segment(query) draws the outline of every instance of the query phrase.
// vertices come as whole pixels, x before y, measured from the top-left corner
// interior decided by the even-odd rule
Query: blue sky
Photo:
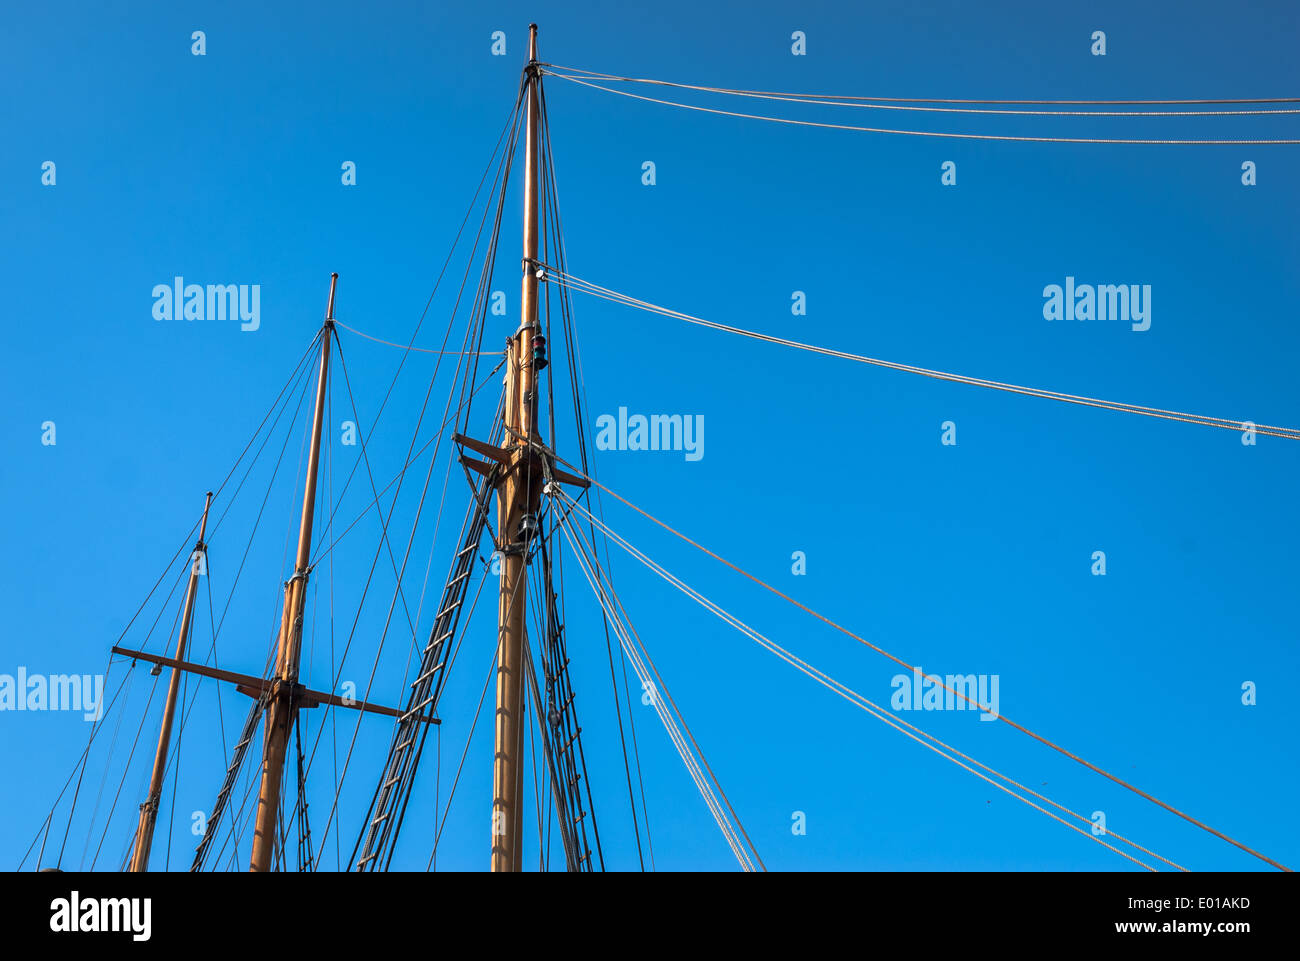
[[[338,319],[388,341],[408,340],[514,98],[530,20],[540,23],[542,60],[622,74],[743,88],[886,96],[1043,99],[1280,97],[1296,93],[1295,12],[1282,2],[1243,12],[1205,3],[1093,4],[1072,12],[1029,3],[650,5],[323,4],[46,5],[9,13],[0,43],[2,204],[0,377],[1,580],[7,600],[0,673],[101,673],[113,643],[247,440],[320,323],[330,271],[340,272]],[[591,436],[600,413],[702,415],[705,453],[595,451],[602,482],[758,576],[927,671],[999,675],[1001,712],[1290,866],[1300,860],[1291,810],[1297,784],[1295,443],[1060,404],[928,380],[744,340],[574,295]],[[1273,424],[1300,425],[1294,381],[1297,148],[1290,146],[1110,146],[952,141],[773,125],[638,102],[546,80],[570,270],[597,283],[710,319],[897,361],[1038,387]],[[638,630],[768,867],[779,869],[1133,869],[1130,863],[973,778],[808,681],[616,552],[613,571]],[[1264,865],[1012,731],[965,712],[902,715],[1029,786],[1192,869],[1254,869]],[[277,480],[259,472],[209,545],[218,619],[264,491],[272,497],[217,642],[222,666],[256,674],[279,609],[287,540],[296,528],[298,430]],[[607,502],[610,524],[706,595],[868,698],[887,704],[897,667]],[[600,618],[578,576],[569,577],[570,656],[607,864],[637,867]],[[1295,118],[977,118],[768,106],[695,98],[716,107],[869,125],[1055,136],[1296,138]],[[118,785],[122,789],[96,868],[121,860],[147,780],[162,691],[137,667],[112,756],[89,764],[63,866],[90,866]],[[86,741],[79,713],[1,713],[0,863],[16,866]],[[633,702],[657,868],[726,869],[735,865],[651,710]],[[188,866],[191,812],[209,808],[247,702],[204,683],[183,733],[175,799],[160,818],[153,865]],[[427,758],[394,864],[422,870],[491,658],[490,602],[476,617],[442,706],[441,787]],[[487,712],[474,735],[437,859],[440,869],[487,866],[491,752]],[[1066,280],[1152,286],[1152,325],[1044,320],[1042,289]],[[151,289],[180,275],[190,282],[261,285],[261,324],[153,319]],[[429,354],[409,360],[370,452],[381,485],[401,464],[434,364]],[[334,630],[342,646],[379,536],[373,516],[359,524],[334,555]],[[386,723],[362,722],[340,807],[346,860],[389,737]],[[342,333],[362,423],[372,421],[401,354]],[[519,198],[510,194],[494,280],[510,307],[485,340],[492,347],[517,324]],[[329,676],[329,572],[318,568],[304,673],[313,687]],[[363,688],[394,581],[382,561],[358,633],[355,674]],[[454,473],[429,575],[436,593],[465,501]],[[310,795],[318,847],[334,793],[329,725]],[[399,702],[404,654],[399,636],[382,655],[376,700]],[[418,598],[437,513],[418,528],[405,587]],[[437,297],[417,343],[435,348],[452,312],[454,285]],[[398,503],[396,551],[409,533],[426,461]],[[193,642],[206,654],[212,636],[204,584]],[[152,637],[150,650],[169,648],[175,596]],[[334,446],[333,477],[345,478],[357,449]],[[337,765],[344,765],[354,719],[338,718]],[[367,492],[355,486],[339,515],[359,514]],[[1093,30],[1107,32],[1107,56],[1089,54]],[[792,31],[807,33],[807,56],[791,56]],[[794,290],[807,292],[807,316],[790,315]],[[440,414],[449,382],[442,373],[430,405]],[[494,30],[506,31],[507,56],[490,55]],[[342,162],[357,163],[357,186],[340,184]],[[957,446],[940,445],[942,422],[957,424]],[[957,186],[939,184],[944,161],[957,164]],[[191,55],[192,31],[206,32],[206,56]],[[1256,163],[1258,185],[1242,186],[1242,162]],[[432,473],[435,495],[446,473],[445,446]],[[56,162],[56,185],[41,185],[42,162]],[[1258,704],[1240,703],[1245,681],[1258,685]],[[574,454],[572,427],[555,441]]]

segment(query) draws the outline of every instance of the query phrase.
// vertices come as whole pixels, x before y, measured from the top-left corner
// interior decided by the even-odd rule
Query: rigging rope
[[[754,871],[748,851],[743,848],[739,838],[713,792],[712,786],[705,778],[692,753],[658,692],[663,683],[657,672],[658,686],[652,681],[639,654],[622,629],[622,622],[613,606],[607,599],[603,582],[594,576],[589,567],[595,567],[595,559],[587,556],[585,542],[574,531],[568,519],[562,517],[559,522],[586,578],[602,608],[606,611],[643,687],[650,694],[650,701],[682,760],[733,854],[744,870]]]
[[[951,373],[879,359],[766,334],[708,320],[647,302],[595,284],[547,266],[547,276],[558,283],[576,290],[617,303],[680,320],[692,324],[753,339],[856,362],[948,381],[1042,398],[1241,432],[1251,430],[1258,434],[1300,440],[1300,428],[1262,424],[1083,396]]]
[[[889,713],[884,708],[831,677],[763,635],[693,589],[600,521],[592,518],[602,531],[624,550],[656,574],[769,651],[811,678],[875,717],[889,724],[919,743],[982,778],[1000,789],[1084,835],[1100,841],[1096,836],[1062,820],[962,763],[950,755],[957,755],[1022,790],[1088,824],[1092,823],[1089,818],[1050,799],[1004,774],[964,753],[921,728]],[[1107,834],[1182,871],[1188,870],[1109,829]],[[1113,846],[1101,842],[1108,848],[1149,870],[1156,870]],[[560,489],[559,496],[589,517],[590,513]],[[920,738],[926,738],[934,744],[927,743]]]
[[[618,648],[624,701],[627,711],[627,732],[623,724],[623,706],[619,703],[618,677],[615,673],[608,620],[602,607],[602,627],[610,668],[613,693],[639,863],[643,872],[645,868],[645,853],[649,853],[651,870],[655,870],[655,858],[636,729],[636,719],[631,704],[626,655],[620,643]],[[552,233],[556,261],[562,271],[567,270],[567,260],[549,122],[545,83],[538,84],[541,137],[542,211],[547,229],[543,229],[543,261],[550,262]],[[572,299],[566,287],[560,286],[558,290],[560,325],[563,332],[574,416],[579,428],[575,433],[579,458],[584,470],[596,471],[595,465],[588,466],[586,438],[580,425],[585,423],[583,411],[586,400],[585,379],[582,375],[580,350],[572,317]],[[632,753],[640,799],[640,819],[633,787],[627,748],[627,734],[631,733]],[[547,377],[548,408],[551,424],[550,437],[557,438],[554,420],[553,377]],[[546,335],[553,343],[550,307],[550,285],[545,286],[547,328]],[[604,574],[613,593],[609,546],[606,542]],[[561,585],[560,602],[563,606],[563,553],[556,556]],[[598,491],[596,497],[597,508],[603,517],[603,506]],[[645,852],[641,840],[641,822],[645,823]],[[594,545],[596,534],[593,525],[590,529]]]
[[[518,98],[502,129],[486,164],[473,196],[437,276],[432,289],[409,341],[408,347],[413,346],[437,294],[472,215],[477,206],[482,189],[494,167],[497,171],[493,179],[493,186],[485,203],[483,217],[480,222],[478,230],[480,235],[491,206],[491,196],[496,190],[500,178],[504,159],[499,162],[497,156],[508,135],[513,139],[513,132],[517,125],[519,103]],[[363,437],[368,437],[376,431],[411,351],[407,350],[402,355],[368,432],[363,433]],[[359,465],[359,461],[354,461],[353,467],[344,483],[326,527],[330,527],[348,489]],[[475,250],[477,249],[478,235],[475,236]],[[407,463],[403,465],[403,472],[410,462],[409,458]],[[331,544],[326,553],[335,545]],[[471,251],[471,262],[474,255]],[[416,454],[422,453],[425,448]]]
[[[573,68],[558,67],[570,74],[546,70],[542,71],[547,75],[569,80],[598,79],[608,82],[623,82],[670,87],[695,91],[782,102],[870,109],[963,114],[1031,116],[1106,117],[1188,117],[1211,116],[1254,116],[1276,114],[1300,114],[1300,108],[1237,110],[1115,111],[1084,110],[1076,111],[1048,110],[1022,110],[940,106],[917,106],[916,103],[953,103],[966,101],[906,101],[880,102],[882,98],[851,97],[832,95],[806,95],[737,89],[613,75]],[[581,73],[584,77],[574,77],[573,73]],[[1293,99],[1279,102],[1298,102]]]
[[[462,298],[489,215],[493,207],[491,197],[499,191],[500,195],[496,205],[496,215],[485,261],[484,274],[488,273],[499,228],[506,186],[517,137],[521,98],[517,97],[483,173],[473,199],[466,213],[456,237],[435,283],[419,322],[412,334],[408,348],[413,348],[415,339],[440,285],[460,239],[477,203],[478,197],[492,170],[496,170],[489,193],[470,253],[465,273],[458,290],[452,312],[452,319],[458,313]],[[325,555],[330,555],[341,539],[369,512],[371,507],[378,506],[385,539],[388,525],[396,511],[398,499],[407,470],[423,453],[430,445],[434,445],[434,449],[425,483],[425,494],[440,449],[446,426],[459,416],[461,410],[466,408],[481,387],[490,379],[491,375],[465,394],[470,385],[470,380],[467,374],[461,389],[462,395],[461,404],[450,418],[444,410],[444,418],[435,435],[415,452],[414,448],[419,436],[420,426],[423,422],[428,403],[444,354],[453,354],[474,356],[477,365],[477,353],[467,351],[456,352],[444,350],[451,333],[452,324],[449,323],[439,354],[439,359],[429,383],[419,420],[413,433],[407,454],[401,469],[396,476],[366,507],[364,511],[331,543],[314,557],[313,566],[318,565]],[[332,669],[334,675],[333,684],[337,685],[338,679],[342,673],[356,630],[379,556],[379,552],[382,548],[382,543],[372,563],[353,624],[336,670]],[[352,738],[344,764],[342,775],[336,778],[336,788],[333,802],[326,824],[324,842],[321,849],[322,856],[340,799],[342,787],[342,780],[346,777],[359,730],[360,717]],[[388,389],[371,429],[372,434],[390,398],[398,376],[411,350],[407,349]],[[379,498],[395,484],[398,486],[386,517],[383,506],[379,504]],[[396,576],[399,589],[415,533],[413,526],[401,571]],[[367,693],[373,683],[383,645],[383,639],[381,639],[367,687]],[[463,365],[458,365],[453,381],[452,390],[448,400],[448,408],[456,390],[456,382],[464,370]],[[307,765],[309,771],[324,727],[322,722]],[[467,327],[464,346],[468,346],[474,330],[474,324]],[[343,494],[347,489],[358,465],[354,464],[353,469],[344,485]],[[333,523],[334,516],[342,502],[342,492],[326,529]],[[475,300],[480,299],[485,281],[480,277],[479,293]],[[424,494],[421,494],[420,509],[424,503]],[[340,842],[336,831],[336,848]],[[392,608],[391,604],[388,616],[391,620]],[[386,621],[384,632],[386,637],[388,625]],[[331,707],[327,706],[326,711],[332,714]],[[416,523],[418,524],[419,513],[417,509]],[[506,148],[502,153],[503,142]],[[487,304],[484,300],[484,313]],[[500,161],[496,158],[501,153]]]
[[[651,97],[600,85],[572,76],[554,73],[550,74],[573,83],[625,97],[700,112],[746,119],[761,120],[780,124],[862,132],[949,139],[1049,143],[1127,145],[1289,145],[1300,144],[1300,139],[1253,139],[1093,138],[1048,137],[947,132],[873,127],[810,121],[731,111]]]
[[[443,815],[439,821],[433,847],[426,871],[431,869],[435,861],[438,846],[449,815],[451,806],[469,750],[490,682],[495,674],[497,665],[497,649],[493,648],[489,671],[485,680],[456,773],[451,786],[447,802],[443,809]]]
[[[1290,872],[1291,869],[1161,800],[1000,713],[994,713],[979,702],[941,682],[939,686],[973,706],[1130,791],[1209,833],[1282,871]],[[632,503],[591,477],[586,475],[587,480],[665,530],[777,596],[879,654],[914,672],[919,670],[915,666],[815,611],[703,546]],[[557,457],[557,461],[576,471],[577,467]]]
[[[850,95],[817,94],[813,96],[849,101],[908,103],[1044,105],[1190,105],[1300,103],[1300,97],[1236,99],[1192,99],[1172,100],[1150,99],[1087,100],[1053,99],[962,99],[877,97]],[[671,86],[688,86],[669,82],[639,78],[626,78],[601,72],[543,62],[540,66],[612,80],[629,80],[642,83],[654,83]],[[801,96],[796,94],[741,90],[733,88],[698,87],[702,89],[728,93],[759,93],[782,97]],[[545,70],[548,75],[553,71]]]
[[[401,350],[443,355],[478,356],[494,356],[499,355],[501,351],[487,351],[483,352],[438,350],[430,348],[415,347],[409,344],[405,346],[370,335],[335,319],[335,325],[359,336],[378,343],[397,348]]]
[[[655,681],[680,721],[684,732],[694,749],[736,825],[761,869],[766,871],[766,867],[735,809],[703,752],[690,727],[658,670],[649,652],[632,622],[627,610],[614,586],[607,570],[602,570],[599,566],[594,570],[597,575],[604,575],[615,617],[621,612],[622,620],[636,642]],[[592,534],[590,558],[596,560],[595,539],[596,527],[593,523],[590,528]],[[608,538],[605,543],[606,565],[610,564]],[[624,650],[620,644],[620,654]]]
[[[486,318],[487,302],[486,292],[489,285],[516,139],[519,102],[518,98],[506,128],[510,133],[492,186],[498,197],[495,218],[489,235],[477,290],[471,308],[475,317],[479,314],[477,307],[482,304],[482,316]],[[444,435],[441,429],[434,439],[435,444],[417,504],[408,540],[396,579],[399,591],[409,560]],[[446,347],[468,283],[492,205],[490,192],[452,309],[451,317],[440,348]],[[468,365],[458,362],[444,409],[443,420],[445,425],[456,398],[457,380],[461,380],[462,405],[468,404],[474,394],[465,395],[472,385]],[[408,467],[417,443],[442,361],[441,355],[430,378],[405,459]],[[366,686],[365,699],[370,697],[398,596],[396,591],[387,612]],[[383,544],[377,549],[343,654],[345,659],[355,636],[364,603]],[[405,465],[397,478],[397,487],[381,527],[385,533],[396,512],[407,468]],[[344,762],[341,779],[346,778],[357,742],[362,718],[359,714]],[[340,794],[337,790],[326,823],[321,853],[338,809]],[[481,324],[473,322],[466,325],[462,346],[468,348]]]

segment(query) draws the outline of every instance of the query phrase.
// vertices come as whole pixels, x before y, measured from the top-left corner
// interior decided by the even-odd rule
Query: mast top
[[[334,319],[334,308],[335,294],[338,277],[338,272],[332,272],[326,317],[325,322],[327,326],[332,326]]]
[[[529,24],[529,32],[530,36],[529,43],[529,52],[530,62],[537,62],[537,41],[538,27],[536,23]]]
[[[199,545],[203,545],[205,536],[210,506],[213,498],[213,492],[208,491],[205,496],[205,505],[202,516],[198,541]]]

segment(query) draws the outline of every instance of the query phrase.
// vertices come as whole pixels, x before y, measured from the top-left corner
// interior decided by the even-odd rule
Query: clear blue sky
[[[1,39],[1,363],[0,578],[6,598],[0,673],[93,673],[247,439],[320,322],[330,271],[340,272],[338,318],[388,341],[408,339],[513,98],[534,19],[544,60],[616,73],[745,88],[892,96],[979,98],[1222,98],[1296,95],[1294,6],[1105,2],[1067,11],[1036,3],[728,4],[237,4],[38,5],[7,12]],[[1300,862],[1296,829],[1298,443],[1088,409],[932,381],[729,337],[576,295],[590,416],[628,411],[704,415],[705,457],[690,463],[679,453],[596,452],[598,475],[616,490],[763,578],[927,671],[999,675],[1002,712],[1285,863]],[[1099,146],[948,141],[779,126],[676,110],[546,81],[571,271],[601,284],[712,319],[903,362],[1064,391],[1275,424],[1300,425],[1295,381],[1298,148],[1283,146]],[[786,869],[1130,869],[1130,864],[924,750],[781,664],[622,556],[613,570],[639,631],[769,868]],[[1261,864],[1014,732],[967,713],[902,715],[1060,802],[1193,869],[1254,869]],[[887,704],[897,669],[621,509],[607,507],[612,525],[709,596],[862,694]],[[599,619],[578,578],[570,576],[570,655],[607,862],[637,866]],[[16,865],[86,740],[77,714],[0,713],[0,864]],[[217,645],[223,667],[257,673],[279,610],[285,541],[297,522],[296,433]],[[735,865],[650,709],[634,705],[657,867],[722,870]],[[850,110],[847,123],[1058,136],[1297,137],[1295,118],[964,118]],[[208,808],[222,777],[222,736],[232,742],[247,701],[204,684],[183,735],[174,827],[164,804],[153,864],[188,867],[191,811]],[[139,667],[110,763],[99,753],[87,772],[63,866],[90,865],[152,682]],[[492,751],[484,712],[438,855],[441,869],[487,866]],[[194,283],[261,284],[261,325],[153,320],[151,289],[179,275]],[[1152,286],[1152,325],[1043,320],[1042,289],[1066,280]],[[444,803],[492,653],[491,601],[475,619],[443,704],[442,797]],[[401,463],[433,365],[413,357],[371,451],[381,484]],[[97,866],[111,869],[124,854],[156,740],[159,686]],[[257,475],[210,546],[218,618],[269,475]],[[346,637],[378,535],[367,520],[340,545],[334,576],[336,643]],[[385,722],[363,722],[342,801],[346,860],[389,733]],[[400,354],[343,333],[363,424],[372,419]],[[436,761],[427,756],[395,864],[423,870],[431,847]],[[518,200],[509,200],[495,282],[511,307],[486,339],[493,348],[517,323]],[[355,676],[363,688],[394,581],[384,559],[358,632]],[[318,687],[329,671],[327,564],[318,570],[305,674]],[[317,847],[334,791],[329,728],[311,782]],[[385,651],[375,698],[401,700],[401,636]],[[418,597],[432,537],[432,512],[418,532],[406,588]],[[418,342],[436,347],[453,302],[440,294]],[[393,521],[402,550],[424,464]],[[443,525],[459,524],[465,490],[454,474]],[[453,543],[444,528],[433,557],[433,594]],[[194,645],[211,643],[205,583]],[[149,648],[171,647],[172,601]],[[335,446],[334,477],[344,478],[357,449]],[[843,121],[831,108],[806,106],[785,115]],[[508,56],[490,56],[492,31],[506,31]],[[1107,32],[1107,56],[1089,55],[1092,31]],[[807,292],[807,317],[790,315],[793,290]],[[940,186],[940,164],[955,161],[958,185]],[[790,55],[792,31],[806,31],[807,56]],[[341,514],[355,515],[366,491],[355,485]],[[957,423],[957,446],[940,445],[942,422]],[[206,56],[190,55],[192,31],[206,31]],[[340,184],[340,164],[357,163],[357,186]],[[57,185],[41,186],[42,162],[57,163]],[[1258,705],[1241,705],[1243,682],[1258,684]],[[354,727],[339,718],[339,765]],[[57,445],[42,446],[42,422],[57,424]],[[806,552],[807,575],[791,574],[792,552]],[[657,164],[657,185],[640,183],[645,160]],[[1246,160],[1257,164],[1258,185],[1241,185]]]

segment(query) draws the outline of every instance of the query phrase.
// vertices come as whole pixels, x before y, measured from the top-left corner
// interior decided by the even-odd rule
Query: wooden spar
[[[143,872],[147,870],[164,779],[181,673],[178,668],[172,667],[157,748],[147,797],[140,807],[140,815],[128,871]],[[209,491],[206,496],[198,539],[191,560],[191,569],[177,639],[175,661],[182,661],[185,656],[191,627],[200,567],[200,558],[206,551],[204,540],[210,506],[213,494]]]
[[[220,669],[204,665],[114,646],[111,650],[113,654],[149,662],[205,677],[235,684],[237,691],[257,699],[275,686],[275,680]],[[299,709],[311,708],[323,704],[392,717],[404,717],[407,713],[400,709],[352,699],[314,690],[298,685],[294,693],[294,699]],[[440,719],[422,716],[416,719],[424,723],[441,724]]]
[[[303,615],[310,564],[311,541],[328,373],[330,341],[334,326],[334,302],[338,273],[332,273],[327,312],[321,335],[321,352],[310,449],[294,575],[286,585],[276,664],[266,714],[262,771],[250,867],[250,871],[267,871],[271,869],[276,842],[276,829],[286,751],[299,704],[297,696]]]
[[[522,787],[523,639],[525,630],[528,535],[521,531],[525,517],[536,517],[543,480],[541,472],[532,470],[534,459],[531,446],[537,402],[532,343],[537,319],[538,125],[537,25],[530,25],[525,155],[521,324],[507,346],[507,376],[505,411],[507,434],[520,442],[509,451],[509,467],[502,473],[497,500],[501,561],[493,780],[491,871],[518,871],[522,869]]]

